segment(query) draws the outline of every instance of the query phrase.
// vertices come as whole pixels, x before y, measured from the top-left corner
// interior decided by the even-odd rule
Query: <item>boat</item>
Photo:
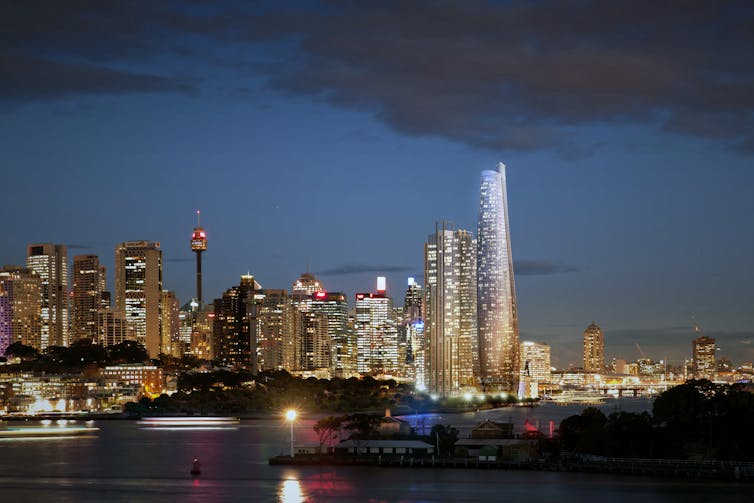
[[[98,432],[99,428],[87,426],[69,426],[65,425],[61,426],[21,427],[11,427],[4,429],[0,429],[0,439],[31,438],[60,438],[89,435]]]
[[[158,428],[162,427],[169,428],[216,427],[225,427],[239,424],[240,418],[234,417],[199,416],[179,416],[175,417],[147,417],[140,419],[137,423],[143,426]]]

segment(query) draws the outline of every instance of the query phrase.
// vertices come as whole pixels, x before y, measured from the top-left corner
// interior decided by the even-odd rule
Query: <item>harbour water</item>
[[[506,501],[547,502],[585,501],[596,497],[612,503],[641,501],[645,502],[750,501],[752,485],[729,482],[674,480],[624,476],[564,473],[457,469],[396,469],[373,467],[281,467],[267,465],[268,458],[286,452],[290,439],[289,425],[280,418],[250,420],[223,428],[146,428],[133,421],[97,421],[98,435],[80,438],[26,439],[0,439],[0,501],[140,502],[165,501],[200,502],[250,501],[294,503],[311,502],[432,502],[457,501],[480,502]],[[539,422],[543,424],[578,412],[583,408],[548,405],[535,408],[514,408],[474,413],[434,416],[414,415],[406,418],[419,424],[437,420],[464,429],[485,419]],[[297,421],[295,433],[297,443],[314,442],[313,419]],[[649,407],[648,401],[611,401],[601,407],[607,412],[616,409],[636,411]],[[202,475],[196,479],[189,475],[193,457],[201,459]]]

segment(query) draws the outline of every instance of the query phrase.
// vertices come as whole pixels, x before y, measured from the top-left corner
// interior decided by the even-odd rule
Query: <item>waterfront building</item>
[[[252,366],[252,346],[250,326],[250,318],[251,314],[248,303],[254,304],[254,292],[261,290],[261,286],[257,283],[251,274],[242,275],[240,284],[225,291],[221,298],[215,299],[214,304],[213,337],[212,345],[215,359],[222,365],[229,366]]]
[[[474,387],[479,373],[477,337],[477,323],[476,244],[471,233],[464,230],[454,230],[451,224],[443,222],[436,224],[435,232],[429,236],[425,245],[425,330],[428,389],[432,392],[443,396],[456,394],[465,389]]]
[[[179,301],[174,291],[163,290],[161,294],[161,353],[173,356],[181,356],[177,354],[174,348],[180,348],[180,306]]]
[[[508,217],[505,165],[499,162],[497,171],[488,170],[482,172],[481,177],[477,240],[477,295],[478,339],[481,383],[488,388],[516,391],[519,365],[519,341],[517,309]]]
[[[100,264],[98,255],[76,255],[73,260],[72,281],[73,285],[72,300],[72,318],[70,343],[87,338],[98,343],[98,314],[101,309],[109,306],[109,295],[106,291],[106,271],[104,266]]]
[[[356,293],[356,299],[354,328],[357,345],[357,371],[362,374],[392,374],[398,371],[398,348],[397,327],[395,321],[391,316],[393,312],[392,300],[383,293]]]
[[[0,355],[4,355],[8,346],[16,342],[33,347],[38,350],[42,350],[40,337],[42,324],[41,309],[41,298],[42,281],[40,276],[35,271],[17,266],[5,266],[0,271]]]
[[[522,376],[526,376],[536,382],[545,383],[551,381],[551,356],[549,344],[529,341],[523,341],[521,344],[521,370]]]
[[[604,372],[605,367],[604,358],[604,334],[600,327],[593,322],[585,329],[583,336],[583,371],[600,373]]]
[[[141,387],[144,394],[152,397],[159,396],[164,390],[164,379],[162,369],[156,366],[139,364],[122,364],[120,365],[106,366],[102,373],[104,379],[128,385],[137,385]]]
[[[704,335],[693,340],[692,374],[695,379],[715,379],[716,373],[716,357],[715,353],[716,349],[715,343],[715,339]]]
[[[65,245],[45,243],[28,245],[27,252],[26,266],[37,273],[41,279],[41,320],[40,349],[44,349],[50,346],[65,346],[69,345],[68,334],[69,322],[68,313],[69,303],[67,250]]]
[[[161,293],[163,289],[162,276],[162,253],[159,242],[141,241],[128,241],[117,245],[115,252],[115,314],[124,318],[136,341],[145,346],[150,358],[157,358],[161,351]]]

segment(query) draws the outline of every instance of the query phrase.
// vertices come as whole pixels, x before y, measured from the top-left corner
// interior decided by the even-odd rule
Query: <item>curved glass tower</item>
[[[481,381],[485,388],[517,392],[518,368],[518,328],[514,279],[509,230],[505,173],[505,165],[499,162],[497,171],[488,170],[482,172],[478,221],[477,246],[477,296],[478,340]]]

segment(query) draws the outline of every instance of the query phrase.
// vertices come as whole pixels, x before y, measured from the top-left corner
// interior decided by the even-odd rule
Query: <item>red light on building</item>
[[[322,291],[318,291],[314,294],[317,300],[318,299],[325,299],[327,295],[326,292]]]
[[[356,294],[356,299],[359,300],[363,300],[365,296],[364,294]]]

